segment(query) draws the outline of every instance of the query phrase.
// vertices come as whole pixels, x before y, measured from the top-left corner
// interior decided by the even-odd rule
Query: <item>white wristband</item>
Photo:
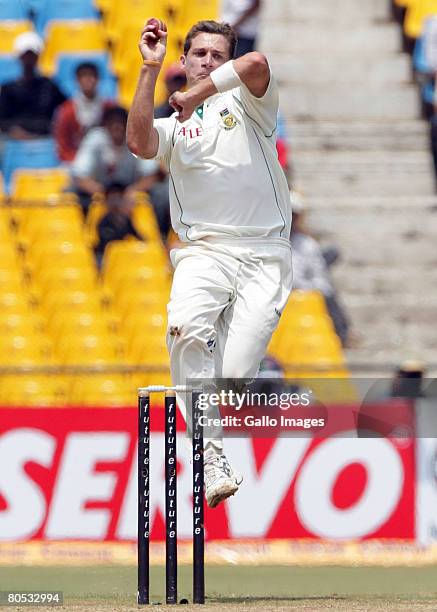
[[[219,67],[209,74],[218,92],[222,93],[240,86],[242,82],[239,76],[235,70],[233,64],[233,60],[230,60]]]

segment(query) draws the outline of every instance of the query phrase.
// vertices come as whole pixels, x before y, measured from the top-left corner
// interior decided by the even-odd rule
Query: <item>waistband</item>
[[[205,244],[217,246],[224,245],[224,246],[243,247],[249,246],[253,248],[262,248],[270,246],[278,246],[291,250],[291,243],[289,239],[281,237],[268,237],[264,238],[254,237],[216,237],[208,236],[189,244],[193,245],[197,243],[200,245]]]

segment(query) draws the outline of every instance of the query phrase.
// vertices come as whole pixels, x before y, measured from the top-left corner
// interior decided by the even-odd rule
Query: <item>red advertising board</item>
[[[328,438],[279,437],[274,439],[230,438],[225,441],[225,450],[233,466],[243,473],[245,479],[238,494],[219,507],[206,513],[206,534],[208,539],[251,538],[301,538],[338,540],[379,538],[396,539],[415,539],[415,447],[412,439],[370,438],[364,439],[342,436]],[[136,470],[137,410],[133,408],[96,409],[88,408],[31,409],[3,408],[0,412],[0,541],[47,540],[131,541],[136,538]],[[152,408],[151,471],[152,538],[164,539],[164,478],[163,409]],[[181,418],[178,440],[178,505],[180,538],[191,537],[191,476],[190,453]]]

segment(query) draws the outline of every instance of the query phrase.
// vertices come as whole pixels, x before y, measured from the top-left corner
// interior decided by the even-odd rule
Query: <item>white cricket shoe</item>
[[[211,449],[207,449],[204,455],[204,482],[206,499],[209,507],[214,508],[223,501],[236,493],[243,479],[241,475],[233,470],[224,454],[220,455],[216,453]]]

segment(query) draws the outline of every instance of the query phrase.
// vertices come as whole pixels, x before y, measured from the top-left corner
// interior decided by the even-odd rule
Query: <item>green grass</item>
[[[206,569],[206,588],[208,600],[216,609],[258,607],[265,609],[295,608],[315,611],[321,609],[342,610],[437,610],[437,567],[411,568],[376,568],[320,567],[312,568],[273,566],[262,567],[212,566]],[[65,607],[88,610],[106,609],[125,610],[136,608],[136,567],[95,567],[6,567],[0,569],[0,590],[60,590],[64,592]],[[165,573],[163,567],[151,567],[151,601],[163,601]],[[179,570],[179,596],[191,600],[191,568],[183,565]]]

